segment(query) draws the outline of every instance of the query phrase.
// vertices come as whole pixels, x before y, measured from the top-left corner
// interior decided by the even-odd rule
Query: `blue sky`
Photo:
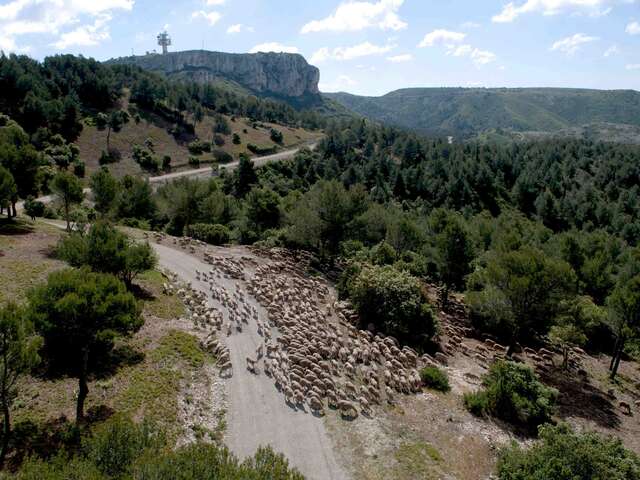
[[[292,51],[301,53],[321,70],[321,89],[326,92],[339,90],[368,95],[379,95],[398,88],[422,86],[456,86],[517,87],[542,86],[640,90],[640,0],[347,0],[190,0],[186,1],[142,0],[7,0],[0,2],[0,49],[6,52],[25,53],[39,59],[58,53],[79,53],[101,60],[156,49],[155,35],[165,27],[173,38],[172,50],[204,49],[234,52],[268,51]]]

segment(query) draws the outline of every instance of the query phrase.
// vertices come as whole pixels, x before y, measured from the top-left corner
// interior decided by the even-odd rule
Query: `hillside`
[[[357,113],[375,120],[432,135],[451,135],[457,137],[469,137],[492,130],[502,130],[518,132],[556,132],[575,129],[582,126],[605,123],[619,125],[640,126],[640,92],[629,90],[607,91],[596,90],[539,88],[531,89],[477,89],[449,88],[416,88],[398,90],[380,97],[367,97],[341,93],[322,94],[327,98],[334,100]],[[590,134],[595,135],[592,128]]]
[[[193,81],[202,84],[210,84],[232,89],[236,94],[245,95],[252,94],[267,98],[280,99],[300,107],[320,105],[322,100],[319,94],[318,85],[320,74],[317,68],[308,64],[302,55],[285,53],[274,53],[238,54],[197,50],[173,52],[164,55],[154,54],[118,58],[105,62],[110,65],[135,65],[145,70],[163,74],[171,79]]]

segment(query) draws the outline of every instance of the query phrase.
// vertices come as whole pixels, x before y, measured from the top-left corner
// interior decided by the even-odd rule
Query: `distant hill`
[[[173,52],[164,55],[158,54],[123,57],[107,61],[106,64],[127,64],[139,66],[145,70],[164,74],[171,79],[181,79],[195,81],[202,84],[209,83],[230,89],[239,94],[251,94],[262,97],[283,100],[296,107],[314,107],[324,103],[318,91],[319,71],[316,67],[308,64],[304,57],[298,54],[272,53],[239,54],[201,50]]]
[[[466,138],[473,137],[486,132],[510,133],[525,132],[529,135],[552,133],[563,135],[563,131],[574,136],[606,137],[607,132],[624,130],[626,139],[632,131],[631,139],[635,139],[640,127],[640,92],[632,90],[603,90],[536,88],[513,89],[414,88],[398,90],[380,97],[357,96],[346,93],[322,94],[326,98],[334,100],[358,114],[388,124],[411,129],[430,135],[442,135]]]

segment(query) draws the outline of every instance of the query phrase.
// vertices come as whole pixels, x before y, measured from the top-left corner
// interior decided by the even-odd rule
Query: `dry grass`
[[[0,286],[0,302],[12,301],[23,302],[29,289],[35,285],[45,280],[49,273],[64,266],[63,263],[51,257],[51,253],[61,234],[59,230],[54,227],[41,223],[34,223],[21,219],[11,222],[0,222]]]
[[[143,145],[148,138],[152,141],[156,155],[161,159],[165,155],[172,157],[172,167],[173,171],[189,167],[188,160],[191,155],[188,150],[188,141],[177,141],[167,130],[170,126],[167,122],[155,115],[148,115],[137,124],[132,119],[117,133],[111,132],[110,146],[120,151],[122,158],[119,162],[109,165],[110,172],[119,177],[129,174],[138,175],[144,173],[132,158],[133,145]],[[237,159],[240,153],[252,154],[247,149],[247,144],[251,143],[263,147],[271,147],[275,145],[270,138],[270,129],[274,127],[283,133],[284,140],[280,148],[286,149],[313,141],[321,137],[320,132],[295,129],[274,124],[259,122],[260,127],[254,128],[247,118],[236,118],[234,122],[227,116],[232,134],[225,136],[225,145],[221,147],[212,147],[227,152]],[[88,177],[99,168],[99,156],[106,147],[107,129],[100,130],[93,125],[86,125],[76,143],[79,145],[81,159],[86,162]],[[208,116],[196,126],[196,136],[204,141],[212,141],[213,137],[212,128],[215,121],[212,117]],[[213,162],[213,155],[208,152],[197,157],[203,164]],[[236,132],[242,140],[240,145],[232,144],[232,136]]]

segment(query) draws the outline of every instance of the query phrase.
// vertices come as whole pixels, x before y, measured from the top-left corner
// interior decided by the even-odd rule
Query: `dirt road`
[[[349,478],[342,467],[338,465],[331,441],[326,431],[323,420],[303,411],[296,411],[287,406],[269,378],[263,374],[255,375],[246,370],[246,356],[255,356],[256,347],[263,341],[256,331],[257,323],[251,318],[248,328],[223,339],[229,348],[233,367],[233,375],[226,383],[228,406],[227,420],[228,428],[225,441],[231,450],[242,458],[252,455],[260,445],[271,445],[275,451],[283,453],[292,465],[298,468],[308,479],[327,480],[341,480]],[[182,281],[191,282],[194,288],[209,292],[208,283],[196,279],[196,270],[207,272],[212,268],[188,253],[165,245],[152,244],[159,257],[160,266],[177,274]],[[215,281],[232,293],[238,285],[250,304],[257,309],[261,317],[266,316],[266,312],[247,292],[245,282],[228,278]],[[265,262],[242,247],[218,248],[214,252],[217,256],[238,258],[243,255],[252,257],[258,262]],[[222,305],[210,299],[210,304],[222,311],[227,319],[229,314]],[[253,274],[247,270],[246,275]]]

